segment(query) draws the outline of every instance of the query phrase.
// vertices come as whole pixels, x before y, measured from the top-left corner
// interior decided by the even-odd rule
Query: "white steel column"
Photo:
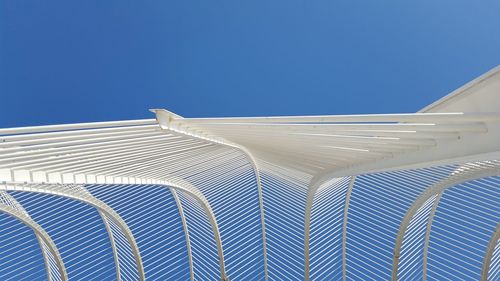
[[[464,165],[462,171],[458,171],[455,175],[452,175],[446,179],[431,186],[422,193],[414,202],[408,210],[401,222],[399,230],[396,239],[393,257],[392,279],[397,281],[397,276],[401,249],[405,232],[412,218],[423,203],[433,196],[442,193],[447,189],[456,185],[469,181],[481,178],[498,175],[500,174],[500,166],[498,161],[486,161],[479,163],[473,163]],[[430,216],[428,226],[426,230],[426,236],[430,234],[430,224],[432,224],[433,216]],[[424,268],[424,272],[426,272],[427,268]],[[435,215],[434,211],[431,215]]]
[[[304,223],[304,259],[305,277],[304,275],[305,280],[310,280],[310,229],[312,210],[314,199],[316,192],[322,184],[328,183],[322,178],[313,178],[309,187],[307,196],[305,212]],[[343,281],[346,277],[346,265],[345,261],[346,257],[346,238],[347,226],[348,212],[351,194],[352,194],[352,189],[356,180],[356,176],[351,176],[351,181],[350,179],[349,185],[346,191],[346,196],[344,210],[344,214],[342,230],[342,261]]]
[[[500,239],[500,223],[498,223],[495,230],[492,235],[490,241],[486,250],[485,256],[483,261],[483,265],[481,275],[481,281],[487,281],[488,279],[488,275],[491,264],[492,256],[493,258],[493,253],[497,244]]]
[[[52,280],[48,258],[42,243],[44,243],[47,247],[54,259],[58,269],[60,275],[62,280],[68,280],[66,270],[60,254],[55,244],[45,230],[39,225],[30,217],[26,214],[9,205],[0,202],[0,211],[9,215],[17,219],[22,222],[29,227],[35,232],[36,236],[39,241],[40,247],[42,253],[46,264],[47,274],[47,279]]]
[[[438,194],[434,200],[432,208],[429,214],[429,217],[427,222],[425,235],[424,239],[423,250],[423,280],[426,281],[427,279],[428,256],[429,244],[433,220],[435,215],[441,198],[443,194],[443,192],[442,192]]]
[[[187,224],[182,205],[180,201],[176,191],[174,188],[170,188],[170,190],[172,194],[177,205],[182,224],[185,235],[187,251],[189,265],[190,275],[190,280],[194,280],[193,258],[192,257],[190,238],[189,232]]]
[[[346,256],[347,258],[346,251],[347,233],[348,213],[350,201],[350,200],[354,184],[356,180],[356,176],[352,176],[348,188],[346,192],[345,204],[343,221],[342,234],[342,272],[343,280],[345,281],[346,279],[346,271],[347,273],[346,264]]]
[[[227,279],[225,270],[224,257],[221,237],[215,215],[208,201],[202,193],[198,189],[188,182],[184,180],[176,178],[170,178],[165,182],[163,184],[164,186],[173,188],[177,190],[185,192],[194,198],[202,207],[207,215],[208,219],[211,224],[217,246],[217,250],[219,259],[219,264],[221,276],[221,280]]]
[[[127,239],[131,247],[137,267],[139,280],[145,280],[144,270],[139,250],[136,241],[128,227],[121,217],[111,208],[107,205],[94,197],[88,193],[81,191],[82,186],[76,185],[50,184],[37,184],[15,183],[8,182],[0,185],[0,190],[11,191],[17,191],[41,193],[65,197],[85,203],[94,207],[107,216],[113,219],[113,220],[120,228],[124,235]],[[64,187],[65,186],[77,186],[79,189]]]
[[[116,276],[118,281],[122,280],[121,276],[120,267],[120,263],[117,249],[114,236],[111,229],[110,225],[106,216],[103,212],[99,211],[98,211],[101,218],[108,234],[108,236],[110,240],[110,244],[113,252],[113,256],[115,264],[116,270]]]
[[[257,187],[262,231],[263,247],[263,254],[265,278],[266,281],[268,280],[267,248],[266,240],[265,215],[264,209],[262,189],[259,172],[259,169],[256,161],[252,154],[243,146],[222,140],[218,140],[204,136],[196,132],[189,132],[186,130],[181,129],[181,125],[180,123],[185,119],[180,116],[163,109],[152,109],[149,110],[156,114],[156,119],[162,128],[162,129],[169,130],[188,136],[197,138],[212,143],[226,146],[238,149],[246,156],[254,171]],[[173,122],[177,122],[179,124],[172,125]]]
[[[258,196],[260,212],[260,217],[262,230],[263,248],[263,258],[264,264],[265,280],[268,281],[268,274],[267,251],[266,235],[265,218],[265,214],[263,200],[263,195],[260,177],[260,173],[255,159],[251,153],[248,150],[241,146],[235,146],[246,155],[253,168],[257,185]]]
[[[312,178],[309,186],[307,194],[305,210],[304,221],[304,280],[308,281],[310,277],[310,260],[309,262],[310,254],[310,244],[309,246],[310,238],[310,228],[312,211],[312,207],[314,199],[314,196],[316,192],[321,185],[327,181],[317,180],[317,178]]]

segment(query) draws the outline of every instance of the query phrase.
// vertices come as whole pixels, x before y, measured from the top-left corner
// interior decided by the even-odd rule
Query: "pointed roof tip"
[[[153,109],[149,109],[149,111],[157,115],[159,114],[168,115],[172,118],[175,119],[183,119],[183,117],[171,111],[165,109],[159,108],[160,109],[154,108]]]
[[[443,108],[451,107],[452,108],[456,106],[452,105],[458,102],[458,101],[466,96],[474,97],[475,102],[470,102],[470,104],[478,104],[491,105],[487,98],[484,98],[485,94],[480,91],[481,87],[486,84],[497,83],[500,78],[500,64],[499,64],[472,80],[443,97],[437,100],[418,111],[419,113],[438,112],[443,112]],[[489,111],[493,112],[498,110],[468,110],[470,106],[464,105],[461,109],[463,110],[451,109],[455,111]],[[488,93],[490,95],[497,93]]]

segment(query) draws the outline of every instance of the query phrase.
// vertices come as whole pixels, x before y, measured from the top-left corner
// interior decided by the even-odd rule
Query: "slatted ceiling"
[[[412,218],[408,227],[405,233],[401,250],[398,271],[398,278],[402,280],[414,280],[423,278],[423,247],[427,225],[432,208],[438,195],[435,195],[430,198],[420,207]]]
[[[104,143],[113,141],[124,140],[132,140],[138,138],[146,137],[151,136],[158,136],[161,132],[144,133],[140,132],[135,134],[127,134],[122,136],[110,137],[104,137],[99,135],[95,137],[89,139],[85,139],[79,138],[75,140],[50,143],[43,143],[43,140],[39,140],[31,145],[19,146],[4,148],[1,150],[5,153],[11,153],[27,151],[32,150],[36,150],[54,148],[61,148],[69,146],[75,146],[88,144],[99,143]]]
[[[39,163],[40,159],[45,160],[58,156],[65,156],[60,159],[75,157],[79,155],[84,155],[90,152],[104,152],[120,150],[126,148],[139,148],[160,143],[161,144],[167,143],[163,135],[159,135],[154,137],[141,137],[139,142],[134,139],[130,139],[115,141],[111,141],[103,143],[95,143],[71,146],[60,148],[47,148],[42,151],[36,150],[31,150],[8,154],[4,154],[0,162],[3,166],[6,163],[14,163],[27,164],[31,160],[39,159],[39,162],[32,161],[35,163]]]
[[[0,280],[37,280],[47,279],[47,275],[42,252],[37,239],[32,229],[20,221],[0,211]]]
[[[106,203],[120,214],[130,228],[140,249],[147,279],[160,280],[174,277],[181,280],[189,280],[189,269],[186,242],[182,225],[175,201],[168,187],[153,185],[87,185],[86,188],[95,196]],[[128,281],[138,278],[129,272],[135,269],[135,261],[130,259],[131,252],[125,252],[126,269],[129,273]],[[127,247],[122,247],[124,251],[129,251]],[[126,242],[123,237],[118,241]]]
[[[178,192],[181,203],[185,213],[190,238],[192,245],[192,250],[195,280],[220,280],[220,275],[219,266],[215,240],[213,231],[207,216],[197,201],[193,198],[183,192]]]
[[[145,153],[141,152],[136,154],[132,153],[125,153],[122,155],[118,154],[117,156],[107,157],[101,156],[93,159],[91,158],[84,161],[75,161],[80,164],[65,166],[62,164],[56,167],[51,167],[45,168],[46,171],[53,172],[71,172],[101,174],[109,173],[110,174],[116,173],[122,170],[138,168],[149,162],[155,163],[163,158],[168,158],[169,155],[173,153],[181,153],[186,150],[196,150],[197,147],[208,146],[205,144],[203,145],[195,144],[185,148],[180,147],[180,151],[174,152],[176,147],[170,147],[168,151],[165,148],[158,150]],[[121,166],[117,164],[121,162]],[[43,171],[43,168],[39,169]]]
[[[148,135],[155,135],[154,132],[159,133],[159,128],[156,126],[152,127],[148,126],[148,128],[144,128],[133,130],[127,130],[123,132],[108,132],[101,130],[97,131],[90,130],[86,130],[80,133],[67,136],[61,136],[55,137],[45,134],[38,134],[33,138],[29,138],[24,135],[9,136],[1,138],[3,141],[0,145],[6,152],[19,151],[15,148],[30,146],[28,145],[36,145],[35,148],[45,147],[50,144],[56,145],[59,143],[71,144],[80,143],[75,141],[90,140],[96,141],[101,139],[106,140],[112,137]],[[87,132],[92,131],[94,132]]]
[[[164,157],[154,157],[154,159],[148,161],[142,160],[132,159],[128,162],[121,166],[115,163],[113,168],[106,171],[105,175],[113,175],[129,177],[141,177],[157,179],[169,178],[171,176],[166,172],[170,169],[180,169],[181,164],[179,159],[184,159],[204,153],[204,151],[213,149],[213,145],[205,144],[193,148],[189,150],[172,153],[167,153],[162,156]],[[90,172],[97,174],[104,174],[97,168]]]
[[[44,151],[54,150],[56,150],[52,148],[50,148],[46,150],[35,150],[32,156],[36,157],[39,155],[43,157],[39,157],[39,158],[47,160],[60,160],[58,159],[54,159],[53,157],[61,155],[59,151],[51,155],[47,155]],[[85,149],[87,154],[83,154],[84,156],[87,155],[89,156],[98,155],[97,152],[102,152],[102,150],[92,148],[94,149],[88,150],[90,149]],[[70,157],[72,157],[74,162],[78,162],[79,159],[81,163],[82,161],[82,154],[76,154],[80,156],[79,157],[75,157],[75,156],[71,154],[67,154],[66,158],[70,158],[69,160],[73,160]],[[168,137],[167,139],[163,138],[161,141],[162,145],[168,144]],[[29,160],[27,160],[21,163],[25,165],[30,163]],[[144,146],[143,145],[142,150],[147,150],[148,146]],[[70,152],[79,152],[78,148],[75,148],[75,150]],[[65,146],[64,151],[66,151],[70,150],[67,146],[66,148]],[[20,156],[20,154],[19,154],[12,155],[16,157]],[[127,148],[122,146],[119,148],[122,149]],[[72,161],[68,161],[69,165]],[[10,167],[16,167],[12,165],[11,165]],[[142,149],[138,149],[139,152]],[[66,159],[63,156],[62,159]],[[102,156],[107,156],[105,155],[100,155]],[[84,160],[86,158],[84,157],[83,157]],[[41,162],[40,160],[37,162]],[[52,163],[48,163],[46,164],[50,164]]]
[[[59,171],[56,169],[67,166],[71,167],[71,164],[78,163],[81,167],[82,162],[91,162],[97,164],[99,159],[106,159],[108,160],[117,159],[117,157],[125,155],[129,157],[136,155],[140,152],[151,155],[155,152],[157,154],[166,148],[171,147],[175,144],[179,144],[177,142],[173,141],[167,143],[163,139],[163,142],[155,145],[150,145],[143,149],[139,149],[135,146],[126,147],[122,147],[118,149],[114,149],[110,152],[106,152],[102,150],[95,150],[85,153],[75,153],[69,154],[55,158],[45,159],[23,163],[16,163],[15,168],[22,169],[29,169],[33,171],[41,170],[54,171]],[[83,155],[87,161],[80,160]]]
[[[343,218],[347,189],[350,182],[350,177],[335,179],[321,186],[318,190],[314,197],[311,218],[310,257],[310,276],[311,280],[342,280],[342,234]]]
[[[325,165],[325,163],[316,159],[307,159],[307,160],[302,157],[304,153],[300,152],[295,152],[292,154],[287,153],[278,148],[272,149],[255,146],[256,150],[252,150],[252,153],[260,159],[266,159],[266,162],[270,162],[279,163],[282,167],[303,172],[303,173],[308,175],[308,177],[318,171],[322,170],[327,166],[331,166],[335,163],[332,160],[329,165]],[[324,158],[324,155],[320,156]]]
[[[491,120],[497,120],[500,116],[498,113],[473,113],[451,112],[445,113],[424,113],[390,114],[374,114],[352,115],[328,115],[306,116],[280,116],[258,117],[230,117],[208,118],[185,118],[189,124],[202,124],[229,123],[233,122],[244,123],[329,123],[375,123],[418,122],[454,123],[459,123],[464,121],[471,122],[481,122]],[[176,124],[176,121],[172,121],[172,124]]]
[[[69,279],[80,279],[93,278],[104,271],[109,273],[103,278],[108,279],[116,278],[114,267],[113,257],[108,235],[97,211],[92,207],[74,200],[62,198],[57,196],[15,191],[10,193],[20,202],[33,219],[46,230],[57,246],[64,262]]]
[[[96,128],[91,125],[96,123],[90,123],[87,129],[55,131],[49,132],[43,132],[43,125],[41,131],[39,127],[32,127],[35,134],[19,134],[19,133],[3,135],[1,138],[3,142],[7,145],[12,142],[21,141],[31,141],[39,139],[45,139],[43,140],[54,139],[60,139],[75,137],[77,136],[82,137],[99,133],[117,133],[131,131],[150,131],[159,130],[158,126],[155,122],[148,125],[141,125],[125,127],[121,126],[108,128]],[[34,128],[38,128],[39,130],[35,132]]]
[[[269,162],[262,158],[256,159],[259,164],[259,168],[263,171],[267,171],[270,174],[276,175],[278,177],[290,182],[294,183],[301,188],[305,188],[310,182],[312,178],[312,175],[299,170],[295,170],[284,167],[276,164],[272,162]]]
[[[432,226],[429,244],[429,252],[428,263],[430,280],[439,280],[443,278],[462,279],[472,279],[479,280],[486,248],[500,216],[500,205],[497,200],[500,196],[500,177],[489,177],[460,184],[446,190],[440,200]]]
[[[489,120],[496,120],[500,117],[496,114],[477,115],[473,114],[453,113],[455,114],[417,114],[413,115],[405,114],[353,116],[330,116],[242,118],[174,118],[173,124],[189,124],[190,128],[205,132],[242,145],[255,151],[267,152],[277,150],[281,152],[284,156],[302,153],[301,158],[308,161],[317,160],[327,155],[326,159],[320,160],[320,164],[315,164],[321,169],[332,166],[331,162],[342,160],[342,155],[352,155],[352,151],[363,152],[350,159],[345,163],[338,163],[336,167],[343,167],[349,164],[387,157],[392,157],[396,154],[414,150],[419,148],[419,142],[424,147],[429,144],[434,146],[437,140],[458,140],[462,134],[475,133],[485,133],[487,130],[483,122]],[[357,138],[371,138],[376,142],[370,147],[345,142]],[[385,143],[379,138],[389,139],[392,143]],[[412,142],[418,146],[404,147]],[[350,154],[338,148],[346,150],[352,150]],[[324,135],[328,135],[328,139],[324,139]],[[386,148],[381,150],[380,145]]]
[[[223,123],[204,123],[204,126],[212,127],[213,126],[243,126],[248,129],[271,128],[275,127],[288,129],[313,128],[323,128],[331,130],[338,130],[342,131],[347,130],[395,130],[399,129],[404,131],[413,130],[440,131],[447,131],[467,130],[477,131],[477,125],[481,125],[483,123],[453,124],[436,124],[435,121],[431,123],[420,123],[416,122],[408,123],[399,123],[403,121],[389,122],[358,122],[360,123],[353,122],[349,123],[327,122],[306,122],[308,123],[300,122],[288,122],[286,123],[277,121],[279,122],[263,123],[256,122],[250,123],[227,122]]]
[[[152,125],[156,125],[157,123],[155,119],[143,119],[141,120],[112,121],[104,122],[78,123],[74,124],[49,125],[43,126],[22,127],[16,128],[12,128],[0,129],[0,135],[13,135],[35,133],[57,132],[64,131],[71,131],[88,129],[103,128],[122,127],[131,126]]]

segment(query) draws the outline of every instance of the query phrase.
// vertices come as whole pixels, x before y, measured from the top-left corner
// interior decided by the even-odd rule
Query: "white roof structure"
[[[261,117],[185,118],[163,109],[153,109],[154,119],[58,125],[0,129],[0,280],[88,280],[387,280],[500,279],[500,66],[416,113],[391,114]]]

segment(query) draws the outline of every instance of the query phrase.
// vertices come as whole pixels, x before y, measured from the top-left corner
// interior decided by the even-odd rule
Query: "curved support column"
[[[310,259],[309,261],[310,255],[310,227],[312,211],[312,207],[314,199],[314,196],[319,187],[325,182],[320,180],[319,181],[313,178],[310,183],[307,195],[306,201],[304,221],[304,279],[307,281],[310,279]]]
[[[142,261],[136,241],[124,220],[110,207],[87,192],[82,185],[72,184],[40,184],[12,183],[8,182],[0,186],[0,190],[34,192],[61,196],[80,201],[85,203],[94,207],[105,216],[111,218],[120,228],[130,245],[135,259],[140,280],[145,280],[145,275]],[[215,216],[208,201],[198,189],[188,182],[184,180],[175,178],[169,178],[168,181],[162,181],[159,185],[185,192],[197,200],[204,210],[211,224],[217,246],[221,276],[222,281],[227,279],[225,269],[222,243],[218,226]]]
[[[224,258],[222,243],[221,238],[216,219],[215,215],[208,201],[202,193],[194,186],[190,183],[186,181],[179,178],[170,178],[162,182],[162,185],[164,185],[186,193],[195,198],[202,207],[207,215],[208,219],[211,224],[217,246],[217,250],[219,259],[219,264],[221,276],[221,280],[227,280],[225,269]]]
[[[118,252],[113,233],[109,222],[108,219],[104,213],[100,211],[98,211],[101,218],[108,234],[110,240],[110,244],[113,252],[113,256],[115,264],[116,274],[117,280],[120,281],[122,280],[121,275],[120,267],[121,267],[119,259]]]
[[[204,136],[202,134],[189,132],[189,129],[181,129],[182,124],[178,122],[182,122],[183,117],[163,109],[150,109],[151,112],[155,113],[157,122],[163,130],[169,130],[189,136],[204,140],[209,142],[234,148],[240,150],[247,157],[250,164],[252,165],[255,175],[257,186],[259,204],[261,221],[263,245],[263,254],[265,278],[266,281],[268,280],[267,244],[266,238],[265,215],[263,201],[263,196],[260,178],[259,169],[256,161],[251,153],[244,147],[227,141],[222,139],[216,139]],[[172,124],[175,120],[178,124]]]
[[[55,244],[45,230],[32,219],[27,213],[20,210],[14,207],[4,203],[0,203],[0,211],[9,215],[17,219],[22,222],[26,225],[30,227],[35,233],[40,245],[41,250],[46,264],[47,274],[48,280],[53,280],[52,276],[51,271],[49,264],[49,260],[47,250],[48,250],[53,258],[58,270],[59,276],[60,274],[62,280],[68,280],[66,270],[60,254]]]
[[[500,161],[483,161],[485,162],[465,164],[463,167],[459,168],[455,174],[442,181],[436,183],[425,190],[414,202],[407,211],[401,222],[396,238],[395,246],[393,256],[392,280],[397,280],[397,276],[400,256],[404,235],[412,218],[423,203],[433,196],[441,194],[447,189],[456,185],[469,181],[486,177],[498,175],[500,174]],[[428,235],[430,238],[430,231],[433,218],[435,211],[429,216],[426,232],[426,240]],[[438,200],[435,201],[433,208],[437,208]],[[426,266],[428,262],[424,261],[424,266]],[[424,272],[426,272],[427,268],[423,268]],[[426,253],[427,249],[424,249],[424,253]]]
[[[177,193],[175,189],[174,188],[170,188],[171,192],[173,196],[179,211],[179,213],[185,235],[186,243],[188,258],[190,274],[190,280],[194,281],[194,274],[193,261],[191,249],[190,237],[187,224],[182,205],[180,201]]]
[[[322,176],[317,176],[312,179],[309,185],[306,201],[304,223],[304,275],[305,280],[310,280],[310,230],[311,222],[312,210],[314,199],[316,192],[323,184],[327,183],[329,179]],[[347,213],[349,206],[352,190],[356,177],[357,176],[352,176],[348,187],[346,191],[346,200],[344,210],[344,215],[342,233],[342,260],[343,280],[345,280],[345,270],[346,262],[345,264],[346,250],[345,245],[346,241],[347,219]]]
[[[104,203],[91,195],[87,192],[85,192],[83,186],[79,185],[63,184],[37,184],[15,183],[5,183],[0,186],[0,190],[11,191],[19,191],[40,193],[60,196],[76,200],[85,203],[94,207],[100,212],[114,221],[120,228],[131,247],[137,267],[139,280],[145,280],[145,276],[141,256],[136,241],[128,227],[124,221],[114,210]]]
[[[47,280],[50,281],[54,280],[58,280],[59,275],[55,279],[53,276],[54,275],[53,271],[51,267],[51,262],[52,254],[47,245],[44,241],[39,235],[35,233],[36,238],[41,249],[45,265],[45,269],[47,274]],[[57,268],[59,268],[59,262],[54,260],[56,260],[57,259],[53,259],[55,264]],[[62,272],[58,269],[57,275],[58,273],[58,275]]]
[[[498,222],[495,230],[492,235],[486,250],[481,273],[481,281],[487,281],[488,279],[488,275],[491,264],[491,261],[493,257],[493,253],[497,244],[500,239],[500,223],[499,224]]]
[[[263,194],[259,169],[257,165],[257,162],[249,151],[244,148],[240,146],[234,146],[238,149],[244,153],[248,157],[249,161],[253,168],[257,185],[259,205],[260,211],[261,226],[262,230],[263,248],[263,259],[264,263],[265,281],[268,281],[268,274],[267,251],[266,235],[265,218],[265,214],[263,200]]]
[[[348,188],[346,192],[345,206],[344,211],[343,223],[342,232],[342,271],[343,281],[347,280],[346,279],[346,271],[347,273],[346,264],[346,256],[347,258],[346,251],[347,233],[348,213],[352,191],[356,178],[356,176],[352,176]]]
[[[427,222],[425,236],[424,235],[423,256],[423,280],[425,281],[427,280],[428,254],[429,244],[431,231],[432,227],[433,219],[436,213],[437,209],[438,206],[443,193],[442,192],[438,194],[434,200],[432,208],[429,214],[429,217]]]

